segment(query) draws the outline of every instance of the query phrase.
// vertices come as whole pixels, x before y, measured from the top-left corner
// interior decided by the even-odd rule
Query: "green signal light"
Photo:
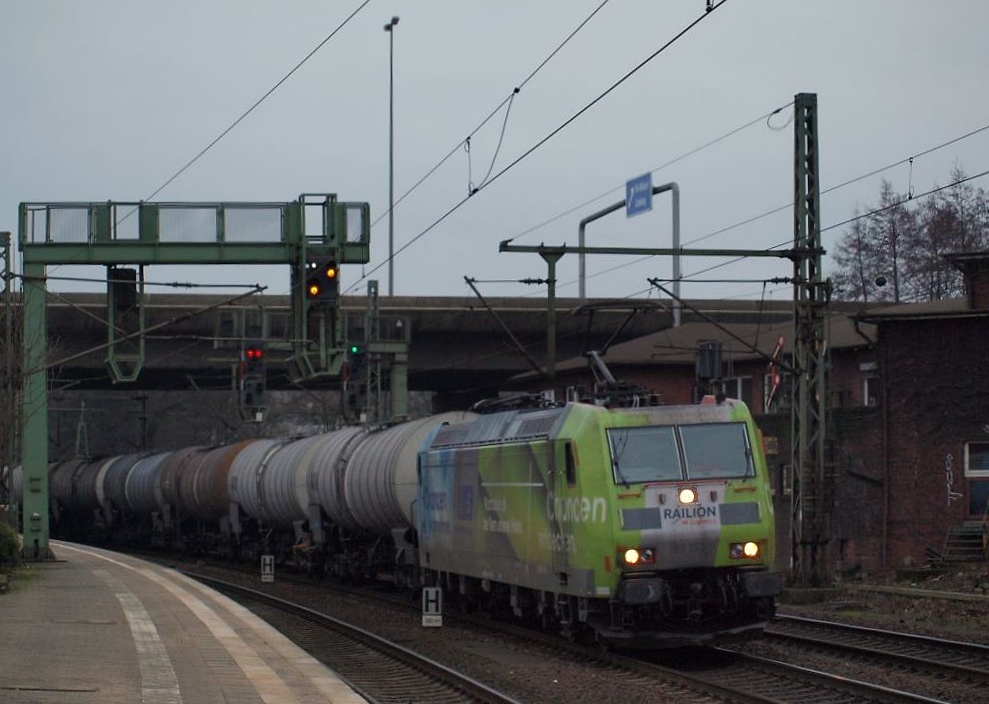
[[[356,345],[351,345],[350,350],[351,354],[357,354],[360,350],[360,348]]]

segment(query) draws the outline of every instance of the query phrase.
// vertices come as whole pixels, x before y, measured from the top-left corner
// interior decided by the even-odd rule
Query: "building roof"
[[[722,353],[725,359],[736,361],[764,359],[772,354],[780,337],[783,337],[783,353],[792,352],[793,323],[753,324],[721,324],[697,322],[669,328],[610,347],[603,357],[608,365],[675,364],[694,364],[699,343],[707,341],[718,341],[722,343]],[[831,350],[864,347],[876,341],[876,325],[858,321],[848,315],[834,314],[828,319],[827,336]],[[556,370],[563,371],[584,368],[587,364],[586,358],[570,358],[556,365]]]
[[[902,304],[887,304],[878,305],[868,308],[853,316],[859,320],[877,323],[893,321],[969,317],[984,317],[989,316],[989,310],[974,310],[968,307],[967,301],[963,298],[950,299]]]

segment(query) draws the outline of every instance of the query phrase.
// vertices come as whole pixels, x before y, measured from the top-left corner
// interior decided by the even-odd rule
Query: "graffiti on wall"
[[[950,506],[951,502],[956,500],[962,497],[962,493],[954,491],[953,487],[954,483],[953,466],[953,455],[949,452],[945,458],[945,473],[947,496],[947,505]]]

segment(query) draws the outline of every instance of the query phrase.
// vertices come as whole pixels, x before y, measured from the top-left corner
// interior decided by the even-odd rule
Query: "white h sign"
[[[442,592],[440,587],[424,587],[422,591],[422,625],[429,627],[438,627],[442,626]]]

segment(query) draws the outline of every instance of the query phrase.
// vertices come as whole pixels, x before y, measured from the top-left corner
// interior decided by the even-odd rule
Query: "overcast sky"
[[[370,278],[387,294],[388,216],[389,37],[382,27],[394,14],[401,18],[394,34],[395,186],[397,200],[471,134],[469,155],[461,147],[395,208],[395,294],[473,296],[463,279],[472,276],[485,296],[544,295],[544,290],[517,280],[546,277],[545,263],[535,254],[498,253],[499,241],[577,245],[579,220],[624,198],[624,183],[752,122],[737,133],[653,173],[654,184],[676,181],[681,189],[681,241],[688,247],[764,249],[793,240],[791,208],[742,226],[730,227],[793,201],[792,109],[759,120],[804,91],[818,95],[822,190],[922,152],[988,125],[989,3],[969,0],[729,0],[566,126],[562,126],[704,13],[706,0],[369,0],[168,0],[1,0],[0,5],[0,229],[16,233],[18,202],[136,200],[147,198],[216,138],[338,27],[340,31],[206,154],[153,198],[159,201],[293,201],[300,193],[333,192],[342,200],[370,202],[373,222],[371,263],[344,267],[344,288],[362,294]],[[989,169],[989,130],[822,196],[821,221],[825,228],[876,202],[881,177],[900,191],[922,192],[947,181],[953,164],[973,175]],[[791,274],[789,262],[772,259],[725,264],[723,260],[686,258],[682,293],[690,298],[790,299],[790,289],[761,281]],[[648,296],[648,277],[670,278],[670,259],[598,255],[587,260],[587,294],[594,297]],[[671,247],[670,198],[659,195],[653,211],[630,219],[619,211],[588,227],[587,245]],[[288,292],[288,266],[255,269],[155,268],[150,280],[262,283],[274,294]],[[577,296],[578,257],[569,254],[558,263],[559,296]],[[56,275],[101,277],[103,269],[60,267]],[[520,92],[479,130],[474,129],[519,86]],[[844,231],[826,230],[824,247],[832,249]],[[82,282],[60,282],[57,290],[84,290]],[[452,213],[472,184],[481,189]],[[539,67],[587,19],[586,25]]]

